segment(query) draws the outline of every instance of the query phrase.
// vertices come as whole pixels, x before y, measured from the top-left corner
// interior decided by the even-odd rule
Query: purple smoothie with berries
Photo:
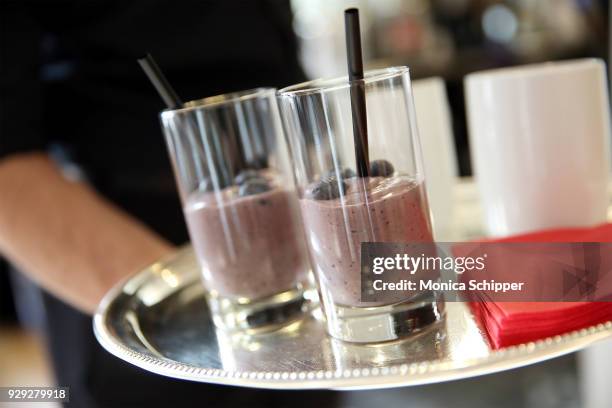
[[[432,232],[423,182],[403,176],[393,175],[392,166],[387,162],[389,169],[371,172],[374,177],[363,178],[353,177],[345,178],[342,183],[338,183],[335,177],[315,183],[304,193],[304,197],[300,200],[308,242],[313,262],[316,269],[322,292],[322,296],[326,297],[326,291],[333,293],[334,303],[345,306],[361,307],[373,305],[360,302],[361,280],[360,276],[361,242],[433,242]]]
[[[193,246],[199,260],[207,289],[222,296],[235,299],[244,298],[251,300],[263,298],[292,289],[306,280],[308,269],[307,258],[302,240],[303,234],[296,209],[295,199],[292,192],[281,187],[270,174],[259,173],[250,177],[237,178],[237,185],[227,187],[217,192],[194,192],[186,200],[184,210]]]

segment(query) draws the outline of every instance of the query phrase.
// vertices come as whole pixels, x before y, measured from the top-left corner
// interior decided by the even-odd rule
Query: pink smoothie
[[[406,177],[397,176],[388,178],[373,177],[366,180],[365,191],[362,178],[351,178],[345,180],[347,187],[344,197],[330,200],[317,200],[306,196],[300,200],[308,242],[323,296],[332,298],[334,303],[347,306],[367,306],[360,301],[360,242],[433,242],[431,228],[423,184]]]
[[[201,192],[192,194],[186,201],[184,209],[192,243],[200,263],[207,288],[225,297],[257,299],[273,295],[294,288],[297,284],[305,281],[308,267],[302,241],[302,233],[292,194],[281,187],[277,186],[266,192],[242,197],[238,196],[236,185],[217,192]]]

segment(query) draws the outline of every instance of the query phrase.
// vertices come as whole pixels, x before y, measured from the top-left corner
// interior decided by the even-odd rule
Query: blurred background
[[[300,41],[302,63],[309,78],[345,75],[343,8],[351,6],[360,7],[364,54],[367,69],[405,64],[410,67],[412,79],[437,76],[445,79],[451,108],[460,172],[463,177],[471,174],[467,141],[462,82],[464,75],[478,70],[546,61],[590,57],[600,58],[608,61],[608,14],[609,2],[600,0],[354,0],[291,0],[294,11],[294,29]]]
[[[464,75],[477,70],[545,61],[590,57],[609,59],[609,2],[601,0],[331,0],[292,0],[294,15],[294,29],[300,42],[302,62],[308,77],[345,75],[343,10],[352,5],[360,8],[365,62],[367,68],[401,65],[409,65],[413,79],[439,77],[444,78],[450,106],[460,176],[471,175],[462,84]],[[452,401],[454,407],[495,406],[517,407],[521,406],[558,407],[582,406],[579,366],[575,356],[568,356],[551,362],[502,374],[453,383],[400,390],[347,394],[347,406],[358,407],[400,401],[418,407],[443,406]],[[8,281],[7,265],[0,262],[0,385],[42,385],[53,382],[40,338],[33,332],[18,327],[10,286],[18,283]]]

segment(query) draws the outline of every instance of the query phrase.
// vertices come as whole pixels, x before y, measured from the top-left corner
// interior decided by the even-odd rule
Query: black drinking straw
[[[348,77],[350,85],[350,94],[355,152],[357,167],[357,173],[359,177],[368,177],[369,173],[369,161],[366,106],[365,94],[362,52],[359,18],[359,11],[355,8],[350,8],[345,10],[345,28],[348,71]]]
[[[144,57],[137,59],[137,61],[157,91],[169,109],[177,109],[182,108],[183,104],[177,93],[174,90],[151,55],[148,52]]]
[[[179,109],[183,107],[183,103],[164,75],[152,56],[148,52],[144,57],[137,59],[137,61],[169,109]],[[212,164],[220,176],[220,181],[223,187],[231,184],[230,177],[222,170],[222,166],[214,156]],[[198,127],[192,116],[187,116],[187,126],[191,126],[192,132],[197,132]],[[204,135],[208,143],[212,143],[208,136]]]

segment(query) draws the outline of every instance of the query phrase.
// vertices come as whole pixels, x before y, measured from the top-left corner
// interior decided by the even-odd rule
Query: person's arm
[[[41,57],[44,30],[41,21],[51,11],[56,14],[62,13],[58,4],[47,6],[14,0],[0,1],[0,130],[0,254],[48,291],[85,312],[93,312],[104,293],[119,280],[172,251],[172,246],[139,222],[105,200],[85,184],[66,180],[54,163],[44,152],[48,146],[48,133],[44,121],[44,103],[40,74],[42,64]]]
[[[122,278],[144,267],[172,251],[172,246],[143,225],[100,197],[85,184],[66,180],[51,160],[44,153],[28,153],[8,156],[0,160],[0,253],[43,287],[63,300],[88,313],[93,312],[104,293]]]

